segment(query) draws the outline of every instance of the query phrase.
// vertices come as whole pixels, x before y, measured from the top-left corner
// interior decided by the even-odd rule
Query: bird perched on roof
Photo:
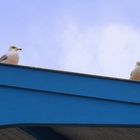
[[[131,73],[130,75],[130,79],[133,80],[140,81],[140,62],[136,62],[136,66],[135,67]]]
[[[18,48],[14,46],[10,46],[7,53],[4,55],[0,57],[0,63],[11,64],[16,64],[14,65],[18,64],[19,60],[19,58],[18,51],[23,49],[19,48]]]

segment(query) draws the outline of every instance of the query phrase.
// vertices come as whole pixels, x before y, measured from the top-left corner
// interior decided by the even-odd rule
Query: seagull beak
[[[17,52],[19,50],[23,50],[21,48],[17,48]]]

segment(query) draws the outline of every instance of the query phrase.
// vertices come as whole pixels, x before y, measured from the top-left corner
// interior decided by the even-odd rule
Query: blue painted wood
[[[1,64],[0,69],[0,126],[13,125],[75,125],[102,125],[107,126],[109,125],[140,126],[140,83],[127,80],[115,79],[97,76],[92,76],[88,75],[78,74],[56,71],[40,69],[32,68],[28,67],[7,65]]]

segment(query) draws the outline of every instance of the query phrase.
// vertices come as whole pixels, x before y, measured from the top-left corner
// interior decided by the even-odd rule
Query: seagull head
[[[140,66],[140,62],[139,61],[135,63],[137,64],[135,65]]]
[[[10,46],[8,51],[16,51],[16,52],[23,49],[19,48],[15,47],[17,46]]]

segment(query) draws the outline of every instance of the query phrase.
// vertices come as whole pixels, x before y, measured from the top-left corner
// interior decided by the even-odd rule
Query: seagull
[[[130,80],[140,81],[140,62],[136,62],[136,66],[135,67],[131,73],[130,76]]]
[[[18,51],[23,49],[19,48],[18,48],[14,46],[10,46],[7,53],[4,55],[0,57],[0,63],[11,64],[16,64],[14,65],[18,64],[19,58]]]

